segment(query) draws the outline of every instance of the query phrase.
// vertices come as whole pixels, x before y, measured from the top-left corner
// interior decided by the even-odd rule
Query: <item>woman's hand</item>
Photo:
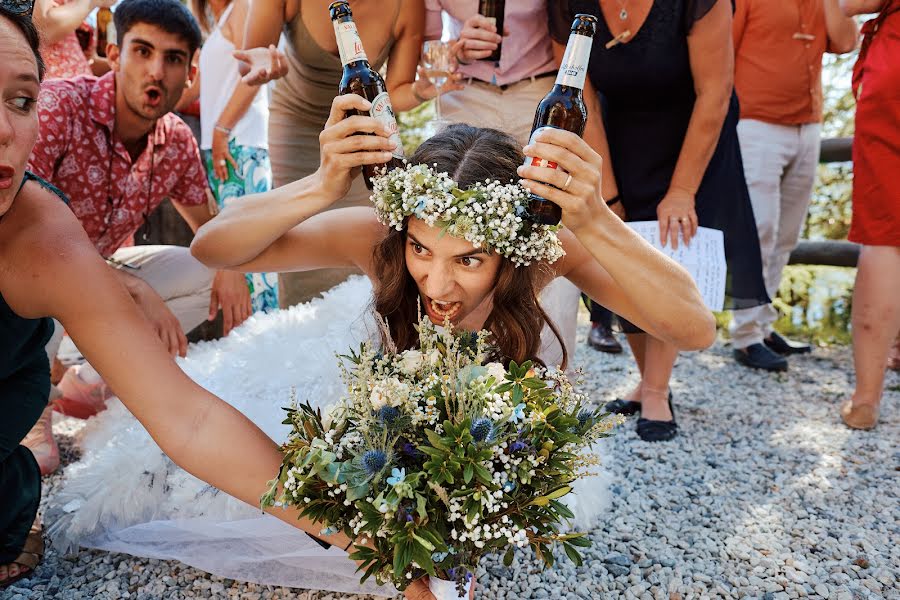
[[[235,171],[238,172],[238,166],[229,149],[229,135],[218,128],[214,129],[212,141],[212,156],[213,170],[216,178],[223,182],[228,179],[228,164],[230,164]]]
[[[524,149],[525,157],[540,159],[550,163],[556,163],[557,167],[539,166],[535,160],[527,160],[525,165],[519,167],[518,172],[526,188],[538,195],[557,204],[562,208],[564,225],[575,232],[611,210],[602,202],[601,185],[602,158],[587,143],[574,133],[559,129],[545,127],[536,132],[531,141]]]
[[[280,78],[287,74],[288,70],[287,58],[275,45],[271,45],[267,48],[255,48],[234,51],[233,55],[238,61],[238,67],[244,83],[248,85],[261,85]]]
[[[472,61],[484,59],[491,55],[501,42],[503,37],[497,32],[495,20],[482,15],[476,14],[465,21],[459,37],[453,45],[453,52],[459,63],[466,64]]]
[[[676,188],[670,188],[666,195],[657,207],[657,212],[660,234],[660,242],[665,247],[667,243],[667,239],[671,241],[671,248],[678,249],[678,234],[680,230],[685,245],[689,245],[690,240],[697,234],[698,220],[695,209],[695,195],[687,191]]]
[[[420,65],[417,68],[417,80],[412,84],[413,94],[417,99],[430,100],[434,99],[438,93],[438,88],[428,76],[425,68]],[[456,67],[454,66],[450,75],[444,84],[440,87],[440,93],[444,93],[461,90],[465,88],[465,84],[462,80],[463,78],[462,74],[456,71]]]
[[[382,164],[390,160],[396,145],[389,137],[390,133],[382,123],[367,114],[352,114],[356,112],[368,113],[372,104],[364,98],[355,94],[346,94],[335,98],[332,104],[331,112],[324,129],[319,135],[320,151],[320,166],[314,175],[322,192],[333,202],[343,198],[349,190],[353,179],[359,172],[362,166]]]

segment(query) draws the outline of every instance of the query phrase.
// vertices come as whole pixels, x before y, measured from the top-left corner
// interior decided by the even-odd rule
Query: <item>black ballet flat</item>
[[[637,422],[636,429],[637,434],[642,440],[650,442],[668,441],[676,437],[678,430],[678,426],[674,417],[674,410],[672,406],[672,395],[670,391],[668,398],[668,404],[674,419],[667,421],[662,421],[639,418]]]
[[[605,405],[604,410],[609,413],[619,414],[627,416],[631,416],[641,411],[641,402],[625,400],[617,397],[615,400],[609,402]]]

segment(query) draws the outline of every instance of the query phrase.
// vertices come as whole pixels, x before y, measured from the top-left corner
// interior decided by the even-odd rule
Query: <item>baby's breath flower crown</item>
[[[467,240],[477,247],[497,252],[511,260],[517,266],[527,266],[533,262],[543,260],[553,263],[565,254],[556,232],[559,227],[533,223],[526,218],[528,193],[521,185],[490,180],[478,183],[466,190],[461,190],[447,172],[439,172],[425,164],[408,164],[402,168],[396,168],[374,179],[372,198],[379,221],[400,231],[407,217],[414,216],[433,226],[440,228],[450,235]]]

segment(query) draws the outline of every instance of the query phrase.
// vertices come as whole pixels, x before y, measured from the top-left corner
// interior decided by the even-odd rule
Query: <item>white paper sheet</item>
[[[724,296],[727,266],[725,261],[723,232],[714,229],[699,227],[696,235],[691,241],[689,246],[685,246],[679,237],[679,244],[677,250],[672,250],[670,243],[663,247],[660,242],[658,221],[638,221],[627,223],[632,229],[656,248],[686,268],[698,287],[706,306],[713,311],[722,311],[724,304]]]

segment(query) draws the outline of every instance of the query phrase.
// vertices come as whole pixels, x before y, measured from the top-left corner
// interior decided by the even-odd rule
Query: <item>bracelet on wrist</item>
[[[232,131],[232,128],[225,127],[217,124],[214,126],[214,130],[222,133],[226,135],[230,135]]]
[[[611,207],[617,203],[621,202],[621,198],[619,194],[608,200],[605,200],[606,206]]]

